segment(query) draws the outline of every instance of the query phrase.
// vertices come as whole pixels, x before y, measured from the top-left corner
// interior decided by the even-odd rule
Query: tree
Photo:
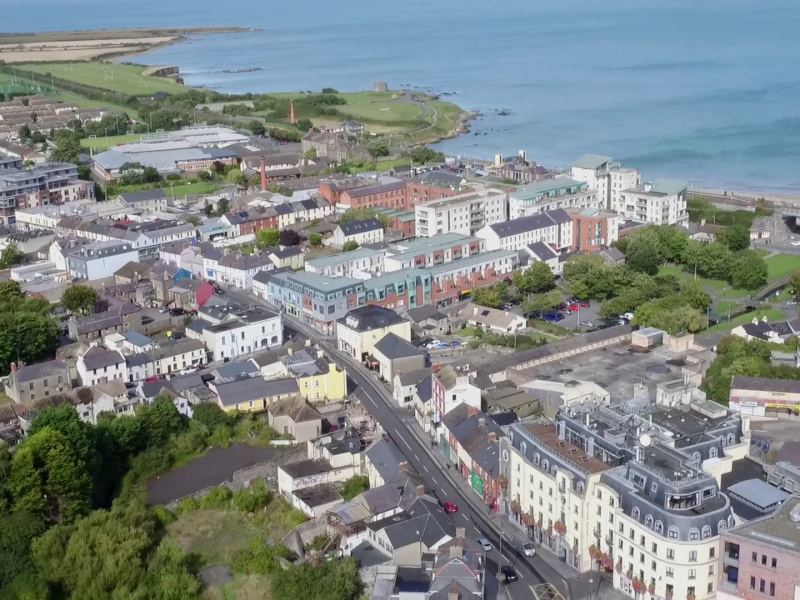
[[[26,142],[31,136],[31,132],[30,128],[27,124],[23,124],[18,131],[18,135],[21,142]]]
[[[73,136],[61,136],[55,140],[56,146],[51,156],[53,161],[61,162],[65,162],[77,164],[82,150],[80,144],[80,139]]]
[[[564,267],[563,275],[565,279],[569,280],[578,279],[596,269],[605,267],[605,264],[600,256],[596,255],[574,255],[567,260]]]
[[[729,248],[733,252],[739,252],[750,248],[750,232],[748,228],[741,224],[733,224],[719,230],[716,235],[716,240]]]
[[[279,244],[283,246],[294,246],[300,244],[302,240],[301,236],[294,230],[290,229],[284,229],[279,232]]]
[[[531,315],[534,311],[543,311],[553,309],[563,301],[561,295],[558,291],[553,290],[542,294],[533,294],[528,296],[525,300],[522,305],[523,314],[527,316]]]
[[[518,293],[522,294],[537,293],[542,293],[550,290],[555,287],[555,277],[547,263],[536,261],[525,272],[515,271],[513,277],[513,281]]]
[[[371,488],[370,487],[369,478],[366,476],[360,476],[356,475],[345,481],[344,481],[341,493],[342,497],[346,500],[350,500],[359,494]]]
[[[711,296],[704,290],[701,284],[696,281],[690,280],[685,280],[681,285],[680,295],[686,302],[689,306],[705,313],[712,304]]]
[[[309,242],[311,246],[318,247],[322,245],[322,238],[320,234],[316,233],[311,233],[309,236]]]
[[[152,183],[157,182],[161,180],[161,176],[157,169],[151,166],[148,166],[143,168],[142,174],[142,178],[145,183]],[[207,171],[201,171],[197,176],[202,179],[201,173],[205,173],[208,174]]]
[[[280,231],[276,229],[260,229],[257,234],[256,244],[258,248],[274,247],[278,245],[280,240]]]
[[[210,181],[213,177],[211,173],[206,170],[202,170],[197,173],[197,178],[201,181],[206,182]]]
[[[8,245],[0,254],[0,269],[7,269],[23,262],[25,255],[19,248],[16,243],[12,241]]]
[[[445,158],[443,154],[426,147],[418,147],[411,150],[410,155],[409,155],[414,164],[424,164],[436,162],[444,162]]]
[[[99,295],[95,289],[86,285],[74,285],[63,292],[61,300],[62,304],[72,312],[77,314],[88,315],[93,314],[95,306],[99,300]]]
[[[203,211],[206,217],[209,218],[214,214],[214,209],[212,204],[206,199],[204,202],[204,206]]]
[[[257,120],[253,120],[248,123],[248,128],[252,133],[254,135],[258,136],[262,136],[266,134],[266,129],[262,121]]]
[[[751,290],[756,290],[766,285],[768,272],[768,268],[764,260],[756,251],[750,250],[746,250],[738,254],[733,261],[730,269],[728,281],[735,288]]]
[[[372,145],[369,151],[373,157],[384,157],[390,155],[390,145],[389,140],[382,140]]]
[[[148,406],[141,408],[137,416],[142,420],[144,428],[149,437],[149,445],[157,445],[166,442],[171,435],[181,432],[184,428],[180,415],[172,400],[166,396],[157,396],[152,403]]]
[[[356,241],[351,240],[346,242],[345,243],[343,247],[343,252],[347,252],[352,251],[358,249],[359,245]]]
[[[306,132],[310,131],[313,127],[313,123],[310,119],[306,118],[302,118],[297,120],[295,124],[297,128],[301,131]]]
[[[42,514],[55,523],[70,523],[87,514],[91,508],[92,483],[84,462],[79,459],[77,454],[66,437],[54,429],[47,427],[30,436],[26,441],[14,454],[8,488],[14,500],[14,509]]]
[[[788,288],[793,297],[797,298],[800,297],[800,271],[796,271],[796,272],[792,274],[787,285]]]
[[[362,586],[358,572],[359,566],[351,556],[339,561],[324,562],[318,565],[307,563],[297,566],[291,565],[284,569],[275,569],[271,576],[271,595],[282,600],[355,600],[360,594]]]
[[[649,237],[637,236],[629,242],[626,255],[626,263],[630,269],[650,275],[655,275],[661,262],[659,248],[657,240]]]
[[[304,152],[303,157],[307,159],[312,159],[317,157],[317,150],[312,148]]]
[[[245,176],[241,170],[230,170],[225,176],[226,182],[239,186],[243,186],[245,183]]]
[[[127,507],[108,511],[97,511],[74,525],[54,527],[32,543],[32,554],[40,572],[53,587],[65,590],[71,598],[87,598],[109,600],[120,597],[127,598],[141,587],[146,574],[146,556],[153,543],[156,522],[143,508]]]
[[[196,226],[201,226],[203,221],[202,220],[199,216],[194,214],[190,214],[185,217],[185,221],[190,224]]]
[[[230,200],[224,197],[217,200],[217,208],[216,212],[217,216],[222,216],[230,210]]]
[[[727,280],[733,260],[733,254],[727,246],[718,242],[707,243],[690,240],[685,253],[684,264],[690,272],[696,267],[699,275],[713,279]]]
[[[491,308],[495,308],[499,307],[503,300],[497,289],[493,287],[476,288],[471,294],[473,303],[477,305]]]
[[[201,403],[196,406],[193,412],[193,420],[200,422],[207,427],[209,431],[213,431],[217,426],[230,424],[230,416],[215,404],[211,403]]]
[[[14,513],[3,513],[0,517],[0,590],[8,590],[16,578],[36,577],[36,572],[31,553],[31,542],[36,538],[44,534],[47,529],[48,523],[38,514],[23,511]],[[0,591],[0,597],[9,597]],[[20,594],[11,597],[21,598]]]

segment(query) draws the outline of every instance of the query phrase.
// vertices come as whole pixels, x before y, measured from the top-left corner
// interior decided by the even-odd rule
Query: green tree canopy
[[[537,294],[546,292],[555,288],[555,278],[549,266],[545,263],[540,261],[536,261],[524,271],[515,271],[513,275],[513,283],[519,294]]]
[[[471,295],[471,299],[474,304],[491,308],[497,308],[502,304],[503,298],[498,289],[495,287],[486,287],[474,289]]]
[[[19,248],[16,242],[11,242],[0,254],[0,269],[7,269],[20,264],[24,261],[25,257],[24,253]]]
[[[523,315],[529,315],[536,311],[541,311],[553,309],[563,301],[560,293],[555,290],[539,294],[532,294],[526,297],[522,305]]]
[[[342,248],[343,252],[347,252],[352,251],[358,249],[359,245],[356,241],[352,240],[351,241],[347,241]]]
[[[62,293],[61,303],[72,312],[77,314],[88,315],[93,313],[95,306],[99,300],[99,295],[95,289],[86,285],[73,285]]]
[[[757,290],[766,285],[768,272],[768,268],[763,258],[755,250],[746,250],[739,253],[734,257],[729,273],[728,281],[734,288],[752,290]]]
[[[321,246],[322,244],[322,238],[320,234],[316,233],[311,233],[309,236],[309,241],[310,245],[317,247]]]
[[[384,229],[388,229],[390,225],[390,220],[386,215],[377,212],[373,209],[369,208],[362,208],[358,209],[351,209],[347,210],[338,223],[342,225],[354,220],[362,221],[373,218],[377,218],[381,223]]]
[[[750,232],[748,228],[741,224],[733,224],[719,230],[716,235],[716,240],[729,248],[733,252],[739,252],[750,248]]]
[[[279,229],[260,229],[257,234],[256,244],[258,248],[276,247],[279,243],[280,233]]]

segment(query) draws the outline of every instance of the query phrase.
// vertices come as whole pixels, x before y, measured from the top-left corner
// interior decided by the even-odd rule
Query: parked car
[[[501,567],[501,571],[507,584],[518,580],[518,577],[512,567],[506,565],[506,566]]]
[[[560,321],[564,319],[564,316],[560,314],[556,313],[551,313],[553,314],[546,314],[544,317],[545,320],[551,322],[556,322]]]
[[[590,302],[587,300],[579,302],[579,304],[582,308],[586,308],[590,307]]]
[[[173,308],[171,309],[170,310],[170,315],[173,316],[181,316],[187,313],[186,312],[183,308]]]
[[[458,506],[455,503],[451,502],[444,502],[443,507],[444,511],[449,514],[458,512],[459,510]]]
[[[477,539],[477,541],[486,552],[493,550],[493,546],[489,541],[489,540],[483,537]]]
[[[575,312],[579,311],[580,307],[580,305],[576,303],[572,303],[574,304],[570,304],[568,309],[569,309],[570,312]]]
[[[531,313],[527,315],[524,316],[529,319],[540,319],[542,316],[542,311],[540,310],[536,310]]]
[[[427,348],[430,349],[436,348],[442,342],[436,339],[434,339],[429,342],[426,345]]]
[[[633,314],[635,313],[628,312],[621,315],[620,316],[621,318],[626,320],[629,322],[633,320],[635,315]]]
[[[525,555],[525,556],[532,557],[536,555],[536,550],[534,544],[530,542],[526,542],[522,544],[522,549]]]
[[[460,346],[460,342],[458,341],[451,341],[449,344],[449,346],[453,347],[457,347]]]
[[[579,322],[579,327],[584,328],[589,328],[593,327],[593,323],[592,322],[587,320],[584,320]]]
[[[435,346],[435,349],[445,349],[449,347],[451,345],[446,342],[441,342]]]
[[[557,310],[563,310],[567,308],[567,304],[563,302],[561,303],[554,308]]]

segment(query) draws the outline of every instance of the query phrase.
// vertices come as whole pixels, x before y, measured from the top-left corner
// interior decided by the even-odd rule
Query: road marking
[[[414,455],[417,460],[417,461],[421,461],[420,460],[419,456],[415,454],[416,455]]]
[[[437,486],[438,484],[438,483],[435,478],[432,478],[432,480]]]
[[[400,438],[400,439],[406,446],[410,451],[411,449],[411,447],[399,432],[400,431],[395,430],[396,435]]]
[[[423,465],[424,470],[427,472],[429,472],[428,468],[426,467],[428,466]]]

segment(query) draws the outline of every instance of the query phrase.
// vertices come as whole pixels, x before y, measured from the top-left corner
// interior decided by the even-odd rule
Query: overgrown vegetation
[[[711,224],[726,226],[738,225],[749,229],[757,217],[772,215],[772,211],[767,210],[763,206],[763,198],[758,201],[754,212],[743,210],[729,211],[716,208],[706,199],[698,197],[690,197],[687,201],[687,211],[689,215],[690,222],[699,223],[703,220]]]

